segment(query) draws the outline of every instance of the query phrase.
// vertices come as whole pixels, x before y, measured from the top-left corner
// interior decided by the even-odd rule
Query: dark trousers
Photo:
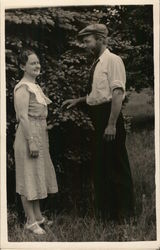
[[[127,152],[125,144],[126,136],[126,132],[124,126],[124,122],[122,113],[120,113],[117,121],[116,128],[116,136],[115,140],[108,142],[103,138],[104,131],[107,126],[111,110],[111,103],[106,103],[94,106],[89,106],[89,111],[93,124],[95,128],[95,131],[92,143],[92,161],[91,168],[92,178],[94,189],[94,200],[95,214],[103,219],[108,218],[115,219],[126,218],[132,216],[134,212],[134,203],[133,186],[131,173],[129,161]]]

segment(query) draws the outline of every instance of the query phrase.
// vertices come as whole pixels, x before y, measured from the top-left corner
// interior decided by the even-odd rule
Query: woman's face
[[[24,72],[25,73],[31,76],[32,77],[36,78],[40,73],[41,66],[38,58],[37,55],[33,54],[32,54],[28,56],[28,60],[25,65],[21,66],[21,67]]]

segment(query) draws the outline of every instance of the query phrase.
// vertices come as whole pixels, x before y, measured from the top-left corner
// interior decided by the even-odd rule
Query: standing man
[[[91,68],[89,84],[90,86],[90,91],[86,96],[75,99],[70,99],[63,102],[62,107],[66,107],[68,109],[84,102],[88,105],[91,117],[95,130],[93,145],[92,166],[92,173],[94,188],[94,201],[96,216],[103,219],[109,218],[120,221],[124,218],[128,218],[133,215],[134,209],[133,187],[130,167],[125,143],[126,135],[124,124],[123,116],[121,112],[122,104],[125,97],[125,87],[126,79],[125,68],[122,59],[118,56],[110,52],[106,47],[106,40],[108,33],[106,26],[102,24],[93,24],[88,26],[79,32],[78,36],[83,42],[89,51],[94,54],[95,60]]]

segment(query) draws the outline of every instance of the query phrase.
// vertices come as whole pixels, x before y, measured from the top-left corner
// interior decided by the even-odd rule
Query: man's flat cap
[[[85,36],[95,34],[100,35],[104,37],[107,37],[108,33],[108,31],[107,27],[103,24],[96,24],[98,23],[89,25],[83,29],[78,33],[78,37],[80,38]]]

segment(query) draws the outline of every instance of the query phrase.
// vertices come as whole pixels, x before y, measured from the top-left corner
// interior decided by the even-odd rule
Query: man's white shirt
[[[87,95],[86,102],[90,105],[97,105],[106,102],[110,102],[112,99],[112,95],[113,91],[115,88],[119,88],[123,89],[124,93],[123,94],[123,98],[124,100],[125,96],[126,74],[124,64],[120,56],[111,53],[107,48],[99,58],[99,61],[96,66],[94,72],[92,85],[92,89],[89,95]]]

